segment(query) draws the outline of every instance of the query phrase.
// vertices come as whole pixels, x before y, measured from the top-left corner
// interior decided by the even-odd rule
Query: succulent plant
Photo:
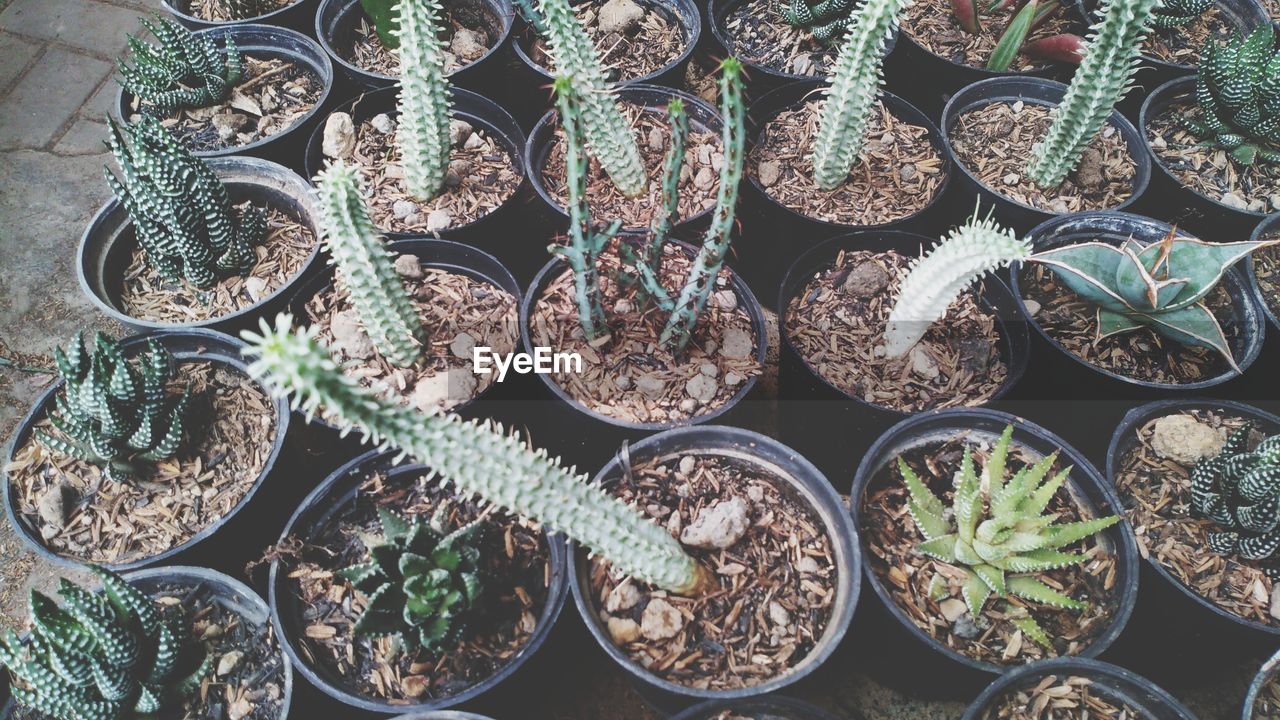
[[[927,254],[913,261],[910,267],[904,270],[898,293],[887,322],[885,333],[886,356],[902,357],[919,341],[933,324],[944,316],[951,304],[959,294],[986,273],[1031,256],[1031,243],[1018,239],[1011,230],[1000,227],[990,216],[980,221],[976,212],[966,225],[954,229]]]
[[[396,49],[400,48],[399,18],[396,10],[401,0],[360,0],[361,7],[368,16],[380,40],[385,48]]]
[[[218,0],[218,4],[231,19],[246,19],[256,17],[278,9],[279,4],[273,0]]]
[[[1148,327],[1161,335],[1184,345],[1209,348],[1220,353],[1235,370],[1240,372],[1222,329],[1203,299],[1215,288],[1229,268],[1256,249],[1276,244],[1279,240],[1229,243],[1210,243],[1178,234],[1175,227],[1160,242],[1144,245],[1131,238],[1118,246],[1100,242],[1090,242],[1053,248],[1033,255],[1028,261],[1045,265],[1057,275],[1070,290],[1097,306],[1098,338]]]
[[[144,116],[132,125],[120,125],[109,119],[109,146],[122,174],[120,179],[104,166],[106,181],[133,221],[135,234],[149,264],[165,278],[176,281],[182,279],[199,288],[207,288],[226,275],[247,274],[258,260],[253,248],[267,237],[266,213],[253,205],[240,214],[233,207],[226,187],[203,161],[193,156],[153,118]]]
[[[953,479],[954,495],[950,509],[937,497],[901,457],[896,463],[909,493],[908,510],[925,541],[916,547],[919,552],[964,570],[968,577],[962,588],[963,599],[972,614],[977,616],[990,596],[1004,597],[1012,595],[1037,602],[1070,609],[1084,609],[1086,604],[1054,590],[1036,577],[1038,573],[1085,562],[1083,554],[1063,552],[1062,548],[1089,537],[1120,521],[1118,515],[1057,524],[1058,514],[1047,512],[1049,505],[1070,474],[1070,466],[1050,475],[1059,455],[1056,451],[1033,465],[1021,468],[1006,480],[1006,464],[1014,427],[1010,424],[995,444],[980,475],[975,469],[971,447],[966,446],[960,468]]]
[[[394,267],[393,260],[369,217],[359,186],[356,169],[338,160],[331,164],[316,177],[324,244],[334,265],[341,270],[344,286],[365,330],[379,354],[400,367],[412,366],[420,356],[425,345],[425,332],[418,312]]]
[[[1244,165],[1251,165],[1259,160],[1268,163],[1280,163],[1280,50],[1276,50],[1273,26],[1264,22],[1245,39],[1235,35],[1222,45],[1210,40],[1206,45],[1198,72],[1195,97],[1200,111],[1197,115],[1182,115],[1180,119],[1184,126],[1207,145],[1227,150],[1236,161]]]
[[[158,45],[150,45],[132,35],[128,36],[132,65],[122,59],[117,61],[121,86],[134,95],[146,106],[161,114],[185,107],[207,107],[223,101],[243,76],[243,60],[229,32],[224,34],[225,53],[216,46],[211,33],[194,34],[172,21],[157,17],[154,23],[144,18],[140,22],[157,40]]]
[[[9,630],[0,642],[0,661],[14,676],[12,695],[19,705],[59,720],[127,720],[155,716],[198,691],[202,679],[212,670],[212,658],[202,649],[189,647],[189,631],[180,608],[164,617],[152,600],[109,570],[93,567],[105,590],[98,595],[63,579],[58,590],[64,606],[33,589],[30,594],[31,633],[25,643]]]
[[[443,11],[438,0],[400,0],[398,5],[401,71],[398,101],[399,123],[396,138],[402,161],[406,184],[410,192],[420,200],[427,200],[436,195],[444,186],[450,160],[450,113],[449,84],[446,78],[444,43],[439,33],[443,25]]]
[[[81,334],[77,335],[65,353],[61,347],[55,350],[55,363],[64,382],[63,390],[55,396],[55,410],[49,413],[49,420],[60,436],[37,431],[34,436],[44,446],[57,453],[103,466],[106,477],[118,481],[136,474],[138,461],[151,461],[172,457],[181,443],[188,400],[187,389],[175,396],[167,390],[173,375],[172,357],[156,339],[148,340],[146,349],[133,364],[126,359],[116,343],[100,332],[95,335],[92,351],[87,348]]]
[[[1085,150],[1107,121],[1115,105],[1126,91],[1140,59],[1140,49],[1161,0],[1104,0],[1101,21],[1091,29],[1081,63],[1067,89],[1063,99],[1051,112],[1049,128],[1044,139],[1034,146],[1027,174],[1042,188],[1056,188],[1078,164]]]
[[[806,0],[791,0],[787,7],[782,8],[782,14],[786,21],[793,26],[807,28],[816,40],[825,44],[838,40],[842,32],[854,22],[851,15],[855,10],[855,0],[819,0],[815,3],[811,3]]]
[[[1170,29],[1185,25],[1198,17],[1214,4],[1214,0],[1164,0],[1162,6],[1156,9],[1154,23],[1156,28]]]
[[[1208,545],[1214,552],[1257,561],[1269,561],[1266,570],[1274,577],[1280,577],[1280,565],[1273,561],[1280,546],[1280,435],[1267,436],[1252,449],[1248,447],[1250,434],[1255,430],[1251,424],[1232,432],[1220,453],[1197,463],[1191,474],[1191,498],[1194,511],[1218,524],[1223,531],[1208,534]]]
[[[987,69],[999,72],[1007,71],[1018,53],[1022,51],[1051,60],[1075,63],[1079,62],[1082,40],[1077,36],[1066,32],[1029,43],[1027,39],[1032,32],[1062,11],[1063,3],[1059,0],[998,0],[985,4],[980,0],[952,0],[951,4],[953,16],[964,31],[976,35],[981,29],[982,17],[993,12],[1016,8],[1016,12],[1001,34],[987,64]]]
[[[476,495],[512,513],[525,516],[582,543],[588,550],[609,560],[619,571],[673,592],[689,594],[700,592],[706,585],[707,570],[689,556],[667,530],[574,471],[569,470],[496,425],[464,421],[452,414],[427,415],[380,400],[339,371],[336,363],[314,339],[315,328],[293,331],[291,317],[279,315],[274,329],[263,319],[259,333],[241,333],[250,346],[246,352],[255,357],[249,373],[267,383],[277,395],[292,395],[292,406],[309,416],[322,406],[329,418],[348,432],[354,428],[381,447],[398,447],[453,483],[460,493]]]

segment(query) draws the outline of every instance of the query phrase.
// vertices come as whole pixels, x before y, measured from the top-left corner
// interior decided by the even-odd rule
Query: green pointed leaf
[[[1139,315],[1141,319],[1160,334],[1184,345],[1209,348],[1220,353],[1237,373],[1241,371],[1235,360],[1221,327],[1212,312],[1201,303],[1176,310],[1167,311],[1152,315]]]
[[[399,514],[385,507],[379,507],[377,510],[384,537],[388,543],[396,543],[408,537],[411,529],[410,523]]]
[[[958,538],[955,547],[955,553],[958,561],[963,564],[968,565],[972,565],[981,564],[988,561],[979,554],[972,545]]]
[[[983,474],[986,480],[988,496],[993,499],[1000,496],[1004,487],[1004,478],[1008,452],[1015,426],[1009,423],[1004,429],[999,439],[995,444],[989,457],[984,467]]]
[[[928,540],[915,547],[919,552],[947,563],[957,563],[956,548],[957,535],[953,533]]]
[[[1174,309],[1190,306],[1204,298],[1219,282],[1228,269],[1256,250],[1277,244],[1280,240],[1252,241],[1225,243],[1212,243],[1180,235],[1174,242],[1174,247],[1169,258],[1169,278],[1187,278],[1188,283],[1166,309]]]
[[[1112,289],[1118,266],[1125,259],[1120,249],[1108,244],[1099,242],[1089,242],[1050,249],[1036,254],[1029,261],[1046,265],[1075,293],[1095,304],[1116,311],[1129,309],[1123,298]]]
[[[1052,500],[1067,478],[1072,470],[1071,465],[1054,474],[1047,482],[1039,486],[1025,502],[1022,509],[1027,516],[1040,516],[1048,507]],[[1052,455],[1056,463],[1057,452]]]
[[[1007,584],[1008,593],[1026,599],[1063,608],[1082,610],[1086,608],[1086,604],[1077,601],[1051,588],[1038,580],[1028,576],[1016,576],[1008,579]]]
[[[972,543],[975,537],[976,528],[980,518],[982,501],[979,483],[974,470],[971,448],[966,446],[960,469],[955,480],[955,495],[953,505],[958,533],[963,542]]]
[[[1031,30],[1033,22],[1036,18],[1039,3],[1035,0],[1029,0],[1013,18],[1001,36],[987,63],[986,69],[997,72],[1006,72],[1024,44]],[[1054,0],[1045,0],[1050,3]]]
[[[1098,306],[1097,313],[1097,329],[1096,338],[1100,339],[1136,330],[1144,327],[1144,323],[1136,319],[1131,314],[1115,312]]]
[[[1004,572],[997,568],[990,565],[983,564],[974,566],[972,570],[990,589],[996,596],[1002,596],[1006,594],[1006,584]]]
[[[962,595],[972,615],[977,616],[981,613],[982,607],[986,600],[991,594],[991,587],[977,573],[970,569],[966,580],[962,588]]]
[[[1042,549],[1057,549],[1093,535],[1119,522],[1120,516],[1109,516],[1105,517],[1086,520],[1054,526],[1046,529],[1042,534],[1044,541],[1041,546]]]
[[[1015,618],[1011,620],[1012,624],[1023,632],[1023,634],[1050,652],[1057,652],[1048,636],[1040,625],[1030,615],[1023,617]]]
[[[933,494],[918,476],[902,458],[898,458],[898,468],[911,497],[921,509],[933,515],[941,517],[945,511],[945,504]]]
[[[1068,566],[1084,562],[1085,556],[1080,554],[1060,552],[1056,550],[1046,549],[1038,549],[1011,556],[1006,563],[1006,569],[1011,572],[1039,572]]]

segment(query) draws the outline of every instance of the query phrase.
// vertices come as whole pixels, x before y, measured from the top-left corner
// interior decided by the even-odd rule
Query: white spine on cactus
[[[449,91],[445,68],[445,48],[440,33],[443,12],[437,0],[401,0],[398,4],[401,76],[398,100],[399,122],[396,135],[407,186],[411,193],[420,200],[426,200],[436,195],[444,185],[450,158],[450,114]]]
[[[428,415],[380,400],[342,372],[314,338],[315,328],[292,331],[289,315],[280,315],[273,330],[263,318],[260,334],[246,332],[241,335],[251,344],[247,352],[257,357],[249,368],[251,375],[266,382],[278,396],[291,395],[293,406],[309,415],[324,407],[327,416],[348,430],[357,429],[370,441],[385,447],[397,447],[431,469],[465,495],[474,494],[511,512],[528,517],[570,537],[611,562],[619,571],[675,592],[691,592],[700,586],[703,571],[669,532],[632,507],[547,456],[544,450],[534,450],[499,426],[463,420],[452,414]]]
[[[812,155],[816,183],[820,189],[832,191],[843,183],[859,157],[864,144],[868,124],[882,83],[884,48],[897,31],[899,13],[910,4],[911,0],[867,0],[855,12],[851,26],[843,41],[830,84],[825,90]]]
[[[1077,165],[1086,148],[1105,124],[1116,104],[1130,86],[1130,80],[1140,61],[1140,51],[1156,10],[1163,5],[1162,0],[1104,0],[1101,21],[1091,28],[1083,58],[1061,102],[1051,112],[1051,123],[1044,139],[1034,146],[1027,173],[1040,187],[1056,188]]]
[[[901,357],[920,340],[934,322],[943,317],[950,305],[961,292],[985,273],[1031,255],[1031,244],[1017,238],[1011,230],[1002,228],[990,218],[980,221],[975,216],[964,226],[955,229],[926,255],[917,259],[903,272],[896,301],[888,319],[885,334],[885,348],[887,357]]]
[[[570,79],[581,107],[583,130],[587,143],[617,188],[630,198],[642,195],[647,188],[647,175],[634,134],[620,108],[614,90],[609,86],[604,67],[590,38],[574,14],[568,0],[539,0],[539,11],[543,18],[551,54],[555,62],[556,74]]]

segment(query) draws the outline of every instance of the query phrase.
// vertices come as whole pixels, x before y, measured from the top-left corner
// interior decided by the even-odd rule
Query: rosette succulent
[[[1267,163],[1280,163],[1280,50],[1276,50],[1273,26],[1264,22],[1246,38],[1235,36],[1221,45],[1211,40],[1206,46],[1197,75],[1195,96],[1200,113],[1181,116],[1181,123],[1205,144],[1224,149],[1240,164],[1250,165],[1260,160]]]
[[[1275,563],[1275,554],[1280,548],[1280,435],[1268,436],[1250,450],[1249,437],[1255,430],[1250,424],[1231,433],[1221,451],[1215,456],[1201,460],[1192,470],[1192,506],[1195,512],[1219,525],[1222,530],[1208,535],[1208,545],[1215,552],[1225,555],[1234,555],[1247,560],[1266,561],[1268,574],[1280,577],[1280,564]]]
[[[224,34],[225,52],[216,46],[210,33],[195,34],[169,19],[157,18],[154,23],[144,18],[140,22],[156,38],[158,45],[147,44],[131,34],[128,38],[132,64],[117,60],[121,86],[141,100],[142,104],[162,114],[184,107],[209,107],[225,100],[243,75],[243,60],[229,32]]]

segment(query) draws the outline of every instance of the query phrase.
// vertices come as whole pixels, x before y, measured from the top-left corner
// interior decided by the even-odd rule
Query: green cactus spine
[[[164,114],[183,107],[208,107],[226,99],[232,87],[239,83],[243,74],[243,60],[229,32],[224,34],[225,53],[217,48],[210,33],[194,34],[172,21],[158,17],[154,23],[144,18],[140,22],[157,39],[158,45],[150,45],[131,35],[127,37],[133,64],[117,60],[121,87],[139,98],[144,105]]]
[[[444,186],[450,160],[450,112],[449,89],[445,68],[445,46],[440,34],[443,12],[437,0],[401,0],[398,5],[401,72],[398,106],[400,123],[396,134],[407,186],[411,193],[420,200],[427,200],[436,195]]]

